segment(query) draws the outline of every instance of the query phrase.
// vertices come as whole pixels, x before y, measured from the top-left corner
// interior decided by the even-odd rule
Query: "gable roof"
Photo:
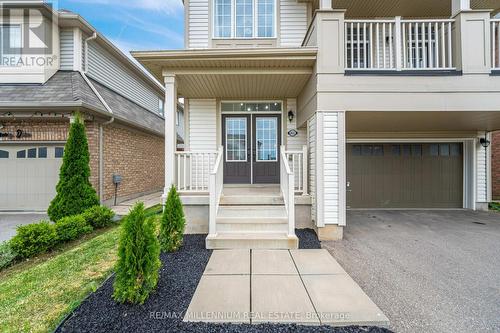
[[[100,84],[91,80],[96,89],[113,111],[113,115],[108,111],[87,83],[79,72],[71,71],[59,71],[43,84],[0,84],[0,108],[31,108],[58,107],[65,107],[69,108],[80,107],[86,108],[108,117],[114,116],[116,119],[164,136],[164,118],[144,108]]]

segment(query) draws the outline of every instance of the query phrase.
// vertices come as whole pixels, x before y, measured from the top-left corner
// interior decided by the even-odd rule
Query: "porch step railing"
[[[218,150],[214,166],[210,172],[209,179],[209,235],[216,235],[216,222],[217,214],[223,189],[223,147],[221,146]]]
[[[491,57],[492,64],[492,68],[495,70],[500,70],[500,19],[492,19],[491,22],[491,37],[492,59]]]
[[[281,156],[280,163],[280,187],[283,197],[287,214],[288,220],[288,235],[291,236],[295,235],[295,205],[294,174],[291,170],[288,161],[285,151],[285,147],[281,145],[280,152]]]
[[[295,177],[294,182],[295,186],[294,187],[295,191],[304,195],[307,195],[308,191],[308,174],[307,176],[308,168],[308,163],[307,165],[308,157],[308,152],[307,147],[305,144],[300,151],[285,150],[285,156],[291,170]]]
[[[373,20],[345,20],[345,66],[347,70],[392,70],[396,71],[413,70],[454,70],[452,42],[452,30],[453,20],[445,19],[406,20],[396,17],[395,19]]]
[[[209,188],[209,175],[215,164],[218,153],[217,151],[200,151],[196,152],[190,151],[175,152],[176,166],[176,185],[178,190],[184,192],[208,192]]]

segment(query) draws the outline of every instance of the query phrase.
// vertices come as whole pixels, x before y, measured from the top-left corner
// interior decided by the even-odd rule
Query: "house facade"
[[[493,140],[492,141],[492,181],[492,196],[493,200],[500,201],[500,132],[495,132],[492,136]]]
[[[164,124],[163,109],[165,93],[163,87],[129,59],[81,17],[77,14],[62,10],[56,10],[41,2],[1,1],[0,32],[2,47],[0,74],[0,192],[0,210],[15,211],[44,211],[55,194],[55,187],[71,120],[77,111],[84,116],[89,145],[91,174],[90,180],[103,203],[111,205],[122,200],[164,189]],[[113,182],[113,175],[122,176],[119,183]]]
[[[347,222],[347,209],[486,209],[491,197],[491,132],[500,128],[500,21],[496,16],[500,8],[497,1],[459,0],[417,2],[380,0],[371,2],[352,0],[185,0],[185,50],[133,52],[133,56],[157,78],[165,83],[166,100],[165,115],[165,184],[175,184],[182,193],[188,219],[188,230],[208,232],[207,247],[223,248],[244,240],[294,239],[294,227],[314,227],[322,239],[340,239]],[[172,129],[176,96],[184,97],[186,118],[185,152],[176,152]],[[278,232],[261,221],[273,219],[263,213],[272,201],[265,201],[267,186],[261,184],[275,184],[285,227]],[[297,245],[292,241],[281,243],[284,247]]]

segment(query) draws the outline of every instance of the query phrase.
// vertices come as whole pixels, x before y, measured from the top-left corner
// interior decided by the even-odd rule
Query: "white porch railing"
[[[285,151],[285,147],[281,145],[280,152],[281,156],[280,169],[280,186],[282,194],[284,199],[285,207],[288,217],[288,235],[290,236],[295,235],[295,206],[294,202],[295,198],[294,181],[294,174],[290,169],[289,165]]]
[[[213,169],[218,153],[217,151],[196,152],[186,151],[175,153],[176,162],[176,186],[179,191],[188,192],[207,192],[209,184],[208,183],[210,171]]]
[[[380,20],[345,20],[345,66],[347,70],[393,70],[397,71],[410,70],[454,70],[452,43],[452,26],[454,21],[449,19],[403,20],[399,17],[394,19]]]
[[[304,195],[308,194],[308,174],[307,176],[308,168],[308,163],[307,165],[308,155],[307,147],[308,146],[304,145],[301,151],[297,151],[285,150],[285,155],[292,173],[294,174],[295,186],[294,188],[296,192],[302,193]]]
[[[492,56],[492,68],[495,70],[500,70],[500,19],[492,19],[491,22],[491,34],[492,42],[491,40]]]
[[[209,231],[209,235],[216,235],[216,219],[223,188],[223,147],[220,147],[218,151],[214,166],[210,173],[209,180]]]

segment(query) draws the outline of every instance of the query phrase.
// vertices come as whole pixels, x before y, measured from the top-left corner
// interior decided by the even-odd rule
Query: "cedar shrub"
[[[82,235],[90,232],[93,230],[92,226],[88,224],[82,215],[76,215],[72,216],[64,217],[55,223],[55,227],[58,238],[59,241],[64,242],[73,240],[78,238]]]
[[[113,219],[116,214],[111,209],[105,206],[93,206],[85,211],[82,215],[86,222],[94,228],[101,228],[109,226],[114,223]]]
[[[88,143],[85,130],[84,122],[80,114],[77,113],[75,121],[71,124],[68,138],[65,147],[62,166],[60,168],[59,181],[56,187],[57,194],[50,204],[48,210],[48,214],[52,221],[57,221],[64,217],[81,214],[82,212],[91,207],[99,204],[99,199],[89,180],[90,172]]]
[[[182,203],[174,185],[172,185],[169,192],[165,205],[163,214],[160,225],[160,230],[159,239],[161,248],[163,251],[172,252],[177,250],[182,244],[185,226],[185,220]]]
[[[38,223],[23,225],[16,228],[16,235],[8,242],[13,252],[17,254],[19,258],[28,258],[47,251],[53,248],[57,244],[58,240],[57,234],[54,225],[46,221],[42,221]]]
[[[160,252],[160,248],[157,237],[154,232],[155,227],[153,218],[146,218],[145,211],[143,203],[137,203],[130,212],[124,219],[118,247],[118,260],[115,269],[116,274],[114,284],[114,291],[113,296],[116,301],[123,303],[125,302],[142,304],[157,285],[161,263],[159,258]]]

